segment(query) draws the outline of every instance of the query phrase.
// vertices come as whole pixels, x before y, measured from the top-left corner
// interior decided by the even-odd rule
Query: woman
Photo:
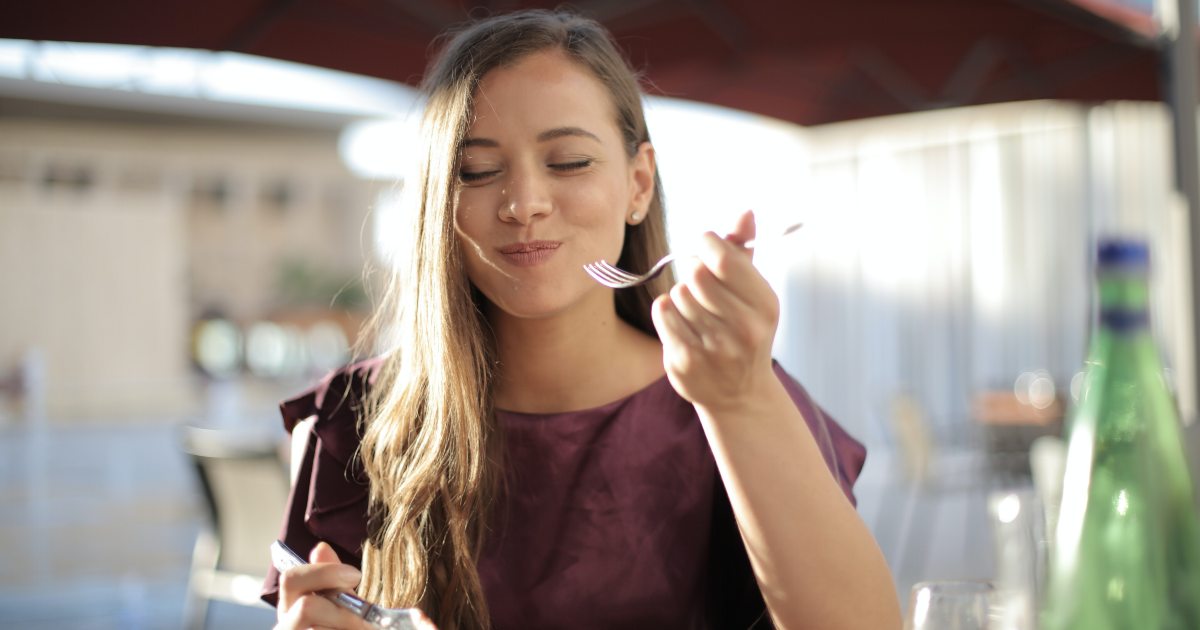
[[[779,304],[742,244],[754,237],[753,217],[747,213],[725,239],[710,233],[677,284],[667,274],[642,287],[614,292],[595,283],[580,268],[602,258],[627,269],[644,269],[666,252],[661,189],[635,78],[601,26],[570,14],[531,11],[489,18],[456,33],[427,74],[421,172],[414,182],[412,250],[372,325],[375,333],[396,340],[397,351],[337,373],[307,395],[283,405],[288,424],[314,416],[298,434],[307,441],[283,536],[314,563],[268,579],[266,599],[278,598],[279,628],[354,628],[359,621],[316,594],[327,589],[352,590],[381,605],[420,607],[443,629],[486,627],[743,627],[898,628],[899,612],[887,567],[848,497],[865,455],[770,358]]]

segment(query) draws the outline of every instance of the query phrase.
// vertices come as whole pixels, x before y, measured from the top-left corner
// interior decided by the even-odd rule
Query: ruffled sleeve
[[[304,558],[320,540],[333,546],[342,562],[361,567],[361,549],[367,533],[368,486],[366,476],[356,455],[360,440],[359,419],[364,398],[382,363],[382,359],[372,359],[332,372],[314,387],[280,405],[285,428],[290,432],[302,421],[314,416],[305,451],[285,509],[279,538]],[[279,573],[270,566],[261,594],[262,599],[273,606],[277,604]]]
[[[865,446],[853,438],[823,409],[814,401],[804,388],[776,362],[774,368],[778,377],[806,421],[830,470],[834,475],[849,500],[856,505],[853,487],[865,464],[866,452]]]

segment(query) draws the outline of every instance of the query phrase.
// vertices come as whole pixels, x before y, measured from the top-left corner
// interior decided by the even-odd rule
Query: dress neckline
[[[546,420],[564,416],[608,414],[636,398],[644,396],[661,387],[671,387],[668,376],[664,374],[635,391],[616,400],[593,407],[581,409],[551,412],[525,412],[502,409],[496,409],[496,415],[507,418],[521,420]]]

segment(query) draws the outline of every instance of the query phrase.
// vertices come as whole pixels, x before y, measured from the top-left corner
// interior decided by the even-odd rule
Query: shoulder
[[[382,356],[350,364],[329,373],[313,386],[297,395],[282,402],[280,409],[285,428],[290,432],[302,421],[313,417],[310,430],[320,438],[323,447],[344,462],[349,460],[358,445],[360,417],[364,408],[364,402],[384,363]]]

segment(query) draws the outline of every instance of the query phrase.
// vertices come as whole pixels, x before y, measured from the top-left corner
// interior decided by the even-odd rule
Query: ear
[[[644,220],[655,193],[655,180],[656,164],[654,147],[648,142],[644,142],[639,145],[637,152],[630,162],[630,184],[632,192],[626,222],[631,225],[636,225]]]

